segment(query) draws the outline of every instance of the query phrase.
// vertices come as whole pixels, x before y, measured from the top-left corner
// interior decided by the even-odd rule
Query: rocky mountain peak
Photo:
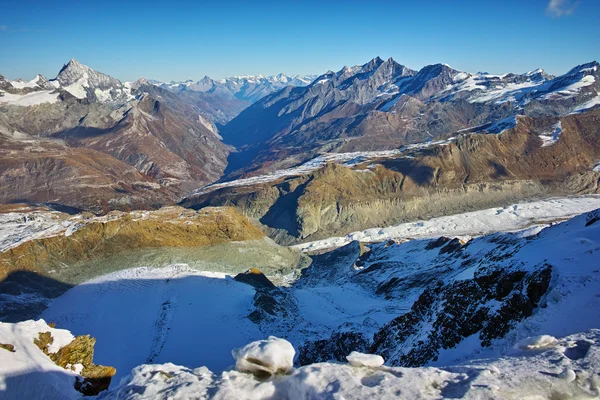
[[[121,87],[122,85],[120,81],[100,72],[96,71],[73,58],[66,64],[65,64],[55,79],[63,86],[69,86],[74,84],[81,80],[87,80],[87,86],[101,89],[105,89],[117,87]]]

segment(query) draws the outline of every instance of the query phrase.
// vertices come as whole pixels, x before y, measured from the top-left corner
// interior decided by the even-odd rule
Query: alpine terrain
[[[554,77],[540,69],[524,73],[470,73],[439,63],[414,70],[391,59],[374,58],[366,63],[316,75],[254,75],[165,82],[142,78],[126,83],[71,59],[52,80],[40,75],[31,80],[0,78],[0,399],[352,399],[599,399],[600,391],[600,64],[588,61]],[[153,38],[153,46],[169,35],[161,24]],[[14,33],[12,25],[0,25],[0,35]],[[194,24],[208,24],[208,9]]]

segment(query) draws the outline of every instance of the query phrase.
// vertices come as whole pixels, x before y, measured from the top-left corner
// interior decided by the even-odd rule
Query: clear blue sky
[[[363,64],[375,56],[390,58],[416,70],[427,64],[447,63],[455,68],[472,72],[485,71],[492,73],[523,72],[540,67],[553,74],[560,74],[577,64],[600,59],[600,0],[555,0],[455,1],[445,0],[403,1],[324,1],[175,1],[55,1],[3,0],[0,9],[0,73],[9,78],[32,79],[37,72],[53,78],[65,62],[72,58],[122,80],[132,80],[142,77],[165,80],[201,79],[205,74],[215,78],[247,74],[318,74],[347,65]]]

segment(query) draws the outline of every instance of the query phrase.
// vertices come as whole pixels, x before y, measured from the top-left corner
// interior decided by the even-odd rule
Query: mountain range
[[[526,117],[529,133],[541,138],[541,147],[560,142],[562,117],[586,113],[600,104],[600,73],[596,62],[579,65],[557,78],[539,69],[523,74],[466,73],[444,64],[429,65],[417,72],[390,59],[384,61],[377,57],[363,65],[343,68],[336,72],[329,71],[315,79],[311,76],[234,77],[218,81],[206,77],[199,81],[163,83],[144,79],[125,83],[72,60],[62,68],[54,80],[39,75],[31,81],[0,79],[0,135],[2,158],[0,165],[1,201],[58,203],[95,212],[170,204],[185,197],[185,204],[204,204],[207,200],[191,201],[190,193],[218,181],[222,182],[273,173],[319,159],[323,154],[349,154],[353,152],[399,152],[407,146],[488,133],[497,134],[515,129]],[[488,162],[503,166],[492,154]],[[597,161],[591,153],[588,164]],[[543,156],[539,162],[552,162]],[[520,151],[530,152],[524,145]]]
[[[429,65],[416,72],[390,59],[375,58],[364,65],[344,68],[336,72],[330,71],[318,77],[307,87],[290,87],[265,97],[242,112],[221,130],[224,141],[242,150],[228,170],[242,169],[237,175],[261,172],[294,165],[324,152],[344,152],[395,149],[403,145],[448,137],[465,131],[496,133],[514,126],[516,115],[537,117],[542,115],[559,116],[588,109],[600,103],[600,74],[597,61],[581,65],[556,78],[540,69],[523,74],[492,75],[485,73],[473,74],[456,70],[445,64]]]

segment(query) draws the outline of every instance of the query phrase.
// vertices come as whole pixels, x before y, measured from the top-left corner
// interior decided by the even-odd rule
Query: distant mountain
[[[245,110],[220,130],[225,141],[243,150],[229,167],[230,171],[242,168],[236,175],[288,167],[316,156],[321,152],[341,152],[394,149],[400,146],[455,134],[460,131],[473,130],[495,133],[513,126],[516,115],[538,116],[543,115],[560,116],[590,108],[600,103],[600,73],[597,61],[578,66],[561,76],[555,77],[547,74],[541,69],[522,74],[493,75],[485,73],[473,74],[456,70],[445,64],[429,65],[416,72],[390,59],[385,61],[377,57],[364,65],[344,68],[337,72],[328,71],[305,87],[288,87],[263,98]]]
[[[287,86],[305,86],[311,83],[317,77],[314,75],[298,75],[288,76],[284,74],[277,74],[279,75],[265,77],[261,75],[254,76],[250,75],[244,76],[237,76],[219,80],[214,80],[207,76],[196,82],[189,80],[181,82],[162,83],[160,86],[176,91],[192,91],[210,93],[229,93],[239,99],[249,103],[253,103],[265,96],[281,89]]]
[[[176,201],[182,193],[214,181],[222,175],[229,151],[221,141],[210,117],[212,109],[208,105],[190,102],[183,97],[142,80],[132,83],[124,83],[72,59],[60,71],[55,79],[49,80],[39,75],[31,81],[0,79],[0,145],[3,156],[0,160],[0,181],[3,187],[11,189],[0,193],[0,202],[26,201],[35,202],[54,202],[99,212],[117,208],[146,208]],[[29,171],[23,175],[16,171]]]

